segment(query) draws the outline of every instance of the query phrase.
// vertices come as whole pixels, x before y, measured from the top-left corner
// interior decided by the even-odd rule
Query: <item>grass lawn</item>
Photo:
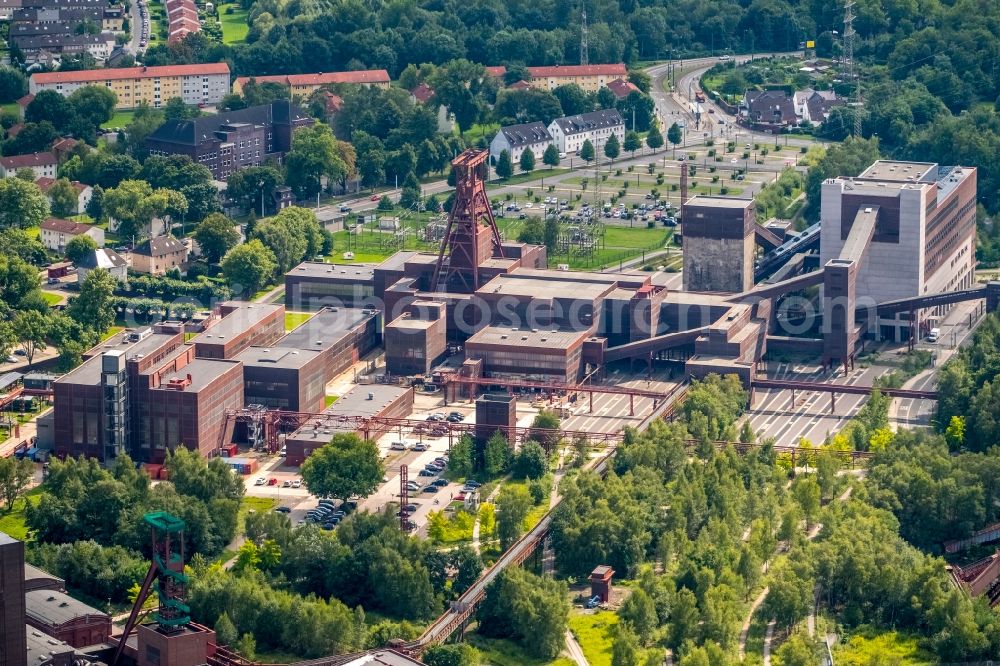
[[[920,666],[938,663],[934,657],[919,648],[917,637],[895,632],[889,632],[880,634],[853,635],[846,643],[839,643],[834,652],[836,665],[841,666],[864,666],[877,663],[893,664],[895,666]]]
[[[108,339],[124,330],[124,327],[120,326],[112,326],[104,335],[101,340],[102,342],[108,340]]]
[[[328,408],[333,404],[339,399],[339,395],[326,395],[324,399],[324,408]]]
[[[24,229],[26,235],[30,238],[39,238],[40,234],[40,226],[32,226]]]
[[[499,123],[480,124],[476,123],[470,129],[462,133],[462,137],[468,142],[471,143],[480,138],[485,138],[488,142],[496,134],[500,127]],[[15,112],[17,110],[15,104]]]
[[[277,500],[273,498],[265,498],[248,496],[244,496],[241,502],[238,514],[237,533],[242,535],[245,530],[245,517],[251,510],[257,512],[264,512],[271,511],[277,504]]]
[[[218,13],[223,35],[223,43],[228,45],[233,44],[244,43],[248,33],[249,27],[246,21],[247,11],[242,9],[237,4],[227,4],[218,7]],[[228,13],[231,8],[232,13]]]
[[[40,499],[42,492],[42,487],[37,487],[30,490],[21,498],[14,502],[14,508],[8,512],[0,513],[0,531],[5,533],[16,539],[24,541],[28,538],[28,533],[25,523],[25,508],[28,501],[36,505]]]
[[[55,305],[59,303],[63,300],[63,297],[55,293],[42,291],[42,295],[46,302],[50,307]]]
[[[574,666],[574,662],[566,658],[559,658],[553,661],[543,659],[539,659],[528,654],[519,646],[513,642],[508,640],[485,638],[476,634],[472,634],[467,637],[467,641],[482,652],[482,665],[487,666]]]
[[[124,128],[131,122],[134,116],[134,111],[130,110],[116,110],[113,116],[106,122],[101,125],[102,128],[107,129],[117,127]]]
[[[537,169],[533,171],[525,173],[517,173],[513,175],[508,179],[499,181],[491,181],[487,188],[488,190],[495,189],[527,182],[540,181],[541,179],[568,173],[571,169],[563,168],[549,168],[545,169]]]
[[[450,518],[444,511],[431,512],[428,528],[428,534],[436,543],[447,544],[470,541],[472,539],[475,517],[466,511],[456,510]]]
[[[593,666],[610,666],[611,662],[614,627],[618,622],[618,616],[612,611],[599,611],[595,613],[583,613],[571,612],[569,619],[569,628],[579,643],[589,664]]]
[[[285,330],[290,331],[298,327],[310,319],[313,315],[312,313],[286,312],[285,315]]]

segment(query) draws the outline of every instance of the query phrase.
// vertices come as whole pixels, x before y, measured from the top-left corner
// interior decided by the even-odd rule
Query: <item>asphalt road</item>
[[[130,40],[125,46],[125,50],[137,56],[140,51],[144,50],[140,45],[143,24],[139,9],[140,5],[147,6],[146,0],[134,0],[130,6],[129,18],[131,26],[131,36]],[[147,11],[147,21],[149,19]]]

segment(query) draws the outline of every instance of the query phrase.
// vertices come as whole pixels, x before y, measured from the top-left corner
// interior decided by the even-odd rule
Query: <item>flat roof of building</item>
[[[75,599],[64,593],[52,590],[33,590],[25,592],[25,601],[26,615],[36,621],[49,626],[58,627],[77,618],[90,615],[108,616],[101,611]]]
[[[322,416],[312,418],[299,429],[287,437],[288,440],[327,440],[339,432],[354,431],[354,423],[338,424],[337,419],[351,417],[375,417],[413,388],[382,384],[372,384],[370,385],[357,385],[342,396],[333,404],[322,412]]]
[[[730,197],[714,196],[698,195],[690,199],[684,206],[692,206],[731,209],[745,209],[753,205],[753,199],[746,199]]]
[[[341,666],[420,666],[424,663],[414,659],[393,650],[379,649],[370,651],[364,655],[350,659],[344,662]]]
[[[286,273],[286,276],[314,278],[337,279],[371,279],[374,275],[374,267],[369,265],[355,264],[340,265],[321,262],[303,262]]]
[[[421,319],[415,318],[408,313],[404,313],[398,317],[387,325],[387,327],[402,329],[424,330],[432,326],[438,320]]]
[[[145,355],[155,351],[175,337],[175,334],[165,333],[153,333],[138,342],[128,342],[126,339],[130,332],[126,331],[115,335],[88,351],[94,355],[82,364],[68,373],[56,379],[54,383],[99,384],[102,368],[102,354],[109,351],[124,351],[126,355],[126,360],[134,359],[139,355]]]
[[[937,163],[906,161],[878,160],[871,165],[858,176],[859,179],[891,181],[896,182],[911,182],[915,181],[922,182],[932,181],[936,179],[937,169]]]
[[[252,347],[238,354],[234,360],[243,362],[246,367],[267,367],[285,369],[298,369],[303,367],[320,355],[318,351],[308,350],[302,350],[292,347]]]
[[[377,315],[370,311],[366,314],[362,308],[342,307],[331,307],[319,311],[309,319],[277,341],[276,346],[306,350],[321,351],[339,343],[343,337]]]
[[[401,271],[404,267],[406,262],[410,260],[419,253],[415,251],[400,251],[393,254],[376,266],[377,269],[384,270]]]
[[[477,332],[466,341],[466,348],[478,344],[518,347],[547,348],[557,350],[564,350],[569,348],[589,337],[590,333],[586,330],[578,331],[547,328],[531,329],[526,329],[498,326],[487,326]],[[533,353],[538,353],[537,349],[533,349]]]
[[[603,282],[577,282],[567,271],[565,279],[561,279],[561,274],[552,271],[553,276],[537,277],[528,275],[506,274],[495,277],[479,289],[478,293],[485,296],[493,294],[505,296],[527,297],[537,299],[545,299],[568,298],[594,300],[609,292],[615,284],[614,280]]]
[[[33,627],[25,625],[27,639],[26,643],[27,651],[25,664],[50,664],[53,655],[63,655],[74,652],[74,648],[68,644],[53,637]]]
[[[191,384],[183,388],[183,392],[197,392],[207,387],[221,375],[229,371],[237,364],[234,360],[210,359],[196,358],[175,372],[162,374],[160,386],[151,390],[179,390],[167,388],[168,382],[174,378],[180,378],[191,377]],[[177,351],[177,355],[187,353],[186,349],[182,348]],[[169,363],[169,356],[159,366]],[[142,374],[153,374],[155,368]]]
[[[236,309],[230,312],[217,323],[211,326],[204,332],[193,338],[191,342],[219,342],[240,335],[256,326],[267,317],[283,309],[284,305],[276,304],[250,303],[242,302],[228,302],[223,304],[231,307],[236,305]]]

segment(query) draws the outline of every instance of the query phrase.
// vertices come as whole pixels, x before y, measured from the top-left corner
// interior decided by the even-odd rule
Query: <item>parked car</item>
[[[468,480],[465,482],[465,486],[471,488],[478,488],[482,486],[482,483],[479,482],[475,480]]]
[[[390,449],[396,451],[406,451],[407,449],[405,442],[399,441],[395,441],[390,444]]]
[[[275,486],[279,483],[277,479],[272,477],[268,479],[267,484],[269,486]]]
[[[261,486],[265,485],[266,481],[265,477],[260,477],[255,480],[254,486]]]
[[[593,609],[599,606],[601,602],[600,596],[596,595],[587,601],[586,606],[587,609]]]
[[[285,480],[284,482],[283,480],[281,487],[284,488],[290,488],[291,486],[291,481],[289,480]]]
[[[423,442],[419,442],[413,446],[413,450],[419,452],[423,452],[429,450],[429,445]]]
[[[432,485],[438,488],[444,487],[448,485],[448,480],[440,478],[433,482],[432,481]]]
[[[435,472],[434,472],[429,469],[422,469],[418,474],[418,476],[427,477],[432,477],[436,475]]]
[[[280,506],[275,509],[276,512],[285,513],[289,513],[291,512],[291,508],[287,506]]]
[[[292,483],[292,487],[297,489],[302,487],[302,480],[300,479],[295,479]]]

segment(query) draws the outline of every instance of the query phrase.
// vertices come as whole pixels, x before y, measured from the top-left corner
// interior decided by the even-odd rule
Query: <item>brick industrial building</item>
[[[268,104],[184,120],[168,120],[145,139],[150,155],[185,155],[208,168],[216,180],[224,180],[232,173],[246,166],[259,166],[270,160],[279,162],[291,148],[293,134],[296,128],[312,125],[315,121],[300,108],[286,100],[278,100]]]
[[[306,323],[285,335],[283,306],[230,302],[221,304],[205,324],[206,329],[185,343],[185,325],[166,323],[141,331],[120,333],[89,351],[83,364],[54,382],[55,409],[50,417],[56,455],[88,455],[106,461],[124,452],[140,462],[161,464],[167,451],[181,445],[207,454],[222,445],[228,412],[252,403],[298,411],[319,411],[323,406],[326,384],[381,341],[378,316],[358,310],[320,311]]]

